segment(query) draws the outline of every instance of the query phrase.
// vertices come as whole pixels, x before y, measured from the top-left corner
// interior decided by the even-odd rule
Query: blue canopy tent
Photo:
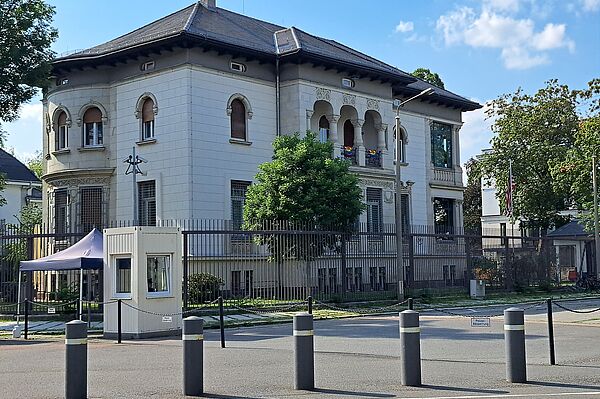
[[[75,244],[64,250],[48,256],[38,259],[20,262],[20,271],[30,272],[31,271],[50,271],[73,270],[80,270],[80,311],[82,308],[83,294],[82,290],[83,270],[103,269],[103,234],[95,228]],[[21,282],[21,273],[19,273],[18,298],[20,298]],[[90,285],[92,284],[88,284],[88,292]],[[18,308],[17,314],[20,313]]]

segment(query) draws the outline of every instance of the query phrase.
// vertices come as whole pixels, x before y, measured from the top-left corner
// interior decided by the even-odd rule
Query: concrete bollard
[[[309,390],[314,389],[314,341],[313,316],[308,313],[300,313],[293,316],[293,322],[294,349],[295,361],[295,390]]]
[[[65,387],[65,399],[83,399],[87,398],[87,324],[79,320],[75,320],[70,322],[66,323],[66,329],[65,350],[66,354]]]
[[[203,319],[196,316],[192,316],[183,319],[182,342],[183,340],[183,391],[185,396],[201,396],[203,393]]]
[[[519,383],[523,383],[527,382],[526,371],[525,331],[524,320],[524,310],[517,308],[509,308],[504,311],[504,330],[505,340],[506,362],[506,374],[508,382]]]
[[[400,312],[399,317],[400,340],[401,346],[401,383],[405,386],[421,386],[421,365],[420,340],[419,313],[412,310],[408,310]]]

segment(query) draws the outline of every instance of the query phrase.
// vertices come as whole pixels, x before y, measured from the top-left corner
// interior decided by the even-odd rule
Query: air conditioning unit
[[[470,280],[470,297],[474,299],[485,298],[485,281],[483,280]]]

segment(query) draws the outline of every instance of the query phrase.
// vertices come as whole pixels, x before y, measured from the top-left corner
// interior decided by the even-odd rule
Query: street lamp
[[[401,184],[401,166],[402,150],[400,146],[401,139],[400,122],[400,108],[407,103],[416,99],[422,96],[427,96],[435,93],[434,88],[427,88],[416,95],[406,100],[399,102],[396,107],[395,127],[396,133],[395,143],[396,147],[395,162],[395,167],[396,199],[395,203],[396,207],[395,212],[396,243],[397,255],[397,270],[400,276],[398,280],[399,284],[399,293],[403,298],[404,294],[404,288],[403,284],[405,276],[405,271],[403,261],[402,225],[402,207],[401,203],[402,199],[400,190]]]

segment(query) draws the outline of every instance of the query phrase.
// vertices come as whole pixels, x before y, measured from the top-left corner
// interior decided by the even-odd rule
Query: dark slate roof
[[[553,231],[548,233],[547,237],[552,238],[577,237],[587,237],[591,235],[584,230],[584,226],[580,224],[576,219],[570,222]]]
[[[0,148],[0,173],[4,175],[6,181],[38,182],[40,181],[31,170],[30,170],[22,163],[13,156]]]
[[[278,52],[274,42],[274,33],[286,28],[239,14],[217,7],[205,7],[199,2],[185,8],[106,43],[54,59],[55,68],[75,66],[104,61],[113,56],[124,56],[130,53],[162,45],[172,45],[176,42],[187,41],[273,60]],[[395,93],[412,95],[432,86],[437,92],[427,100],[436,100],[467,110],[481,109],[481,105],[445,90],[437,88],[394,67],[337,42],[312,35],[292,26],[300,48],[294,54],[286,55],[286,59],[292,59],[322,62],[360,72],[379,76],[393,83]]]

